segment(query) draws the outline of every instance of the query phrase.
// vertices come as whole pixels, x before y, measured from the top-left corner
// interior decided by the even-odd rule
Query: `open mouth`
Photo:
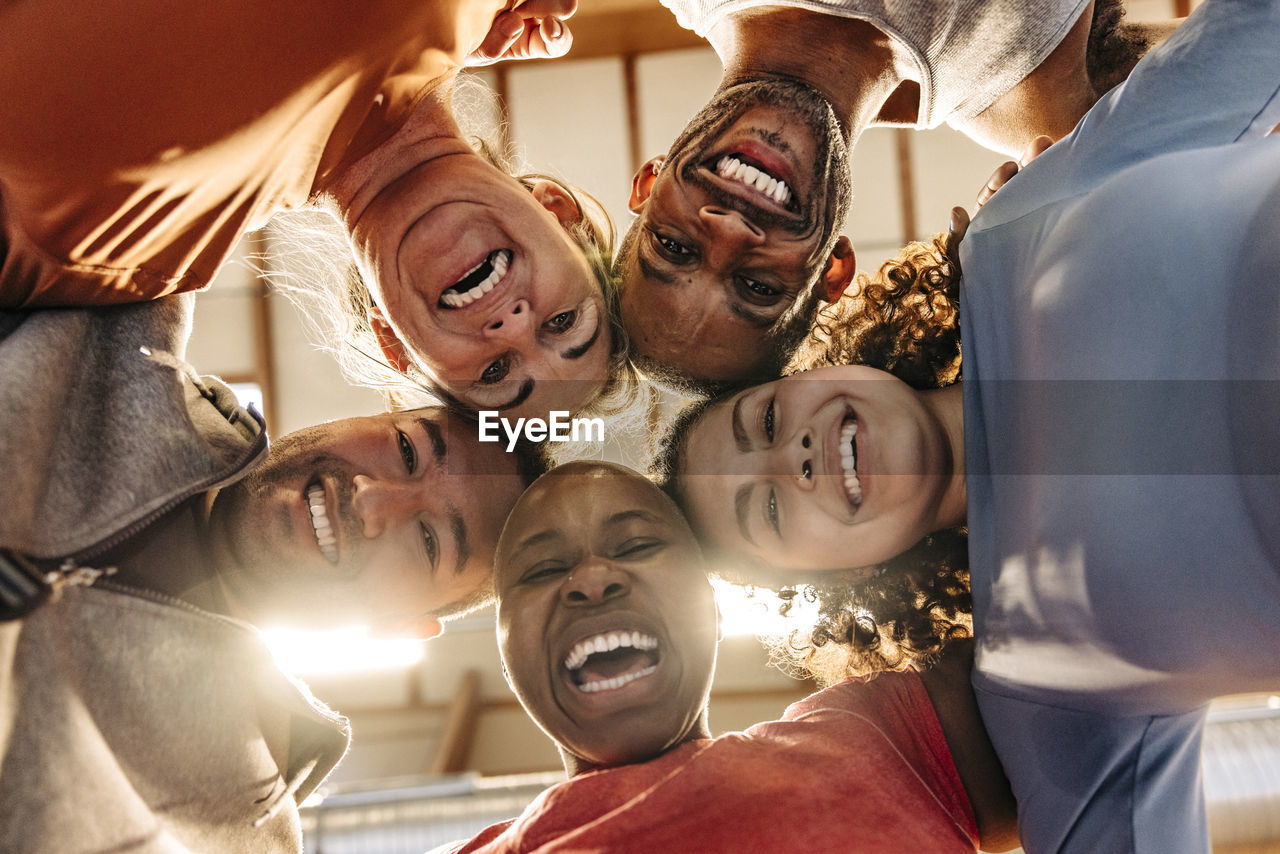
[[[305,496],[309,507],[312,526],[320,552],[333,565],[339,563],[335,537],[327,506],[325,487],[318,482],[314,482],[305,489]]]
[[[720,178],[740,184],[774,203],[790,210],[793,196],[792,191],[783,180],[772,175],[760,164],[751,160],[740,153],[735,152],[721,157],[715,165],[715,172]]]
[[[439,300],[440,307],[451,309],[464,308],[480,299],[495,288],[505,278],[513,255],[510,249],[499,249],[489,253],[486,258],[470,270],[455,284],[444,290]]]
[[[840,443],[840,456],[843,479],[843,487],[850,504],[855,508],[859,507],[862,501],[862,491],[857,472],[857,456],[856,437],[858,424],[855,413],[849,411],[841,426],[839,439]]]
[[[576,688],[588,694],[617,690],[655,672],[660,658],[657,639],[640,631],[611,631],[582,639],[575,644],[563,662]]]

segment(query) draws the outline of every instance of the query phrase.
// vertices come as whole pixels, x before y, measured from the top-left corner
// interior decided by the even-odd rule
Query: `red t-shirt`
[[[479,852],[627,851],[842,852],[973,852],[977,846],[977,825],[935,714],[917,673],[886,673],[867,680],[850,679],[789,706],[781,720],[762,723],[741,732],[689,742],[649,762],[588,772],[544,791],[519,818],[489,827],[457,850],[457,854]]]

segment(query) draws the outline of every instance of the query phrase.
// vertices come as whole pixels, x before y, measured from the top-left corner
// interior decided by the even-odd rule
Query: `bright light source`
[[[229,386],[241,405],[247,407],[252,405],[260,415],[264,409],[264,401],[262,389],[259,384],[251,382],[243,382],[239,383],[230,383]]]
[[[426,641],[415,639],[384,639],[368,637],[368,627],[358,626],[323,632],[276,629],[264,630],[263,634],[277,661],[285,671],[299,675],[316,675],[332,673],[407,668],[423,660]]]
[[[782,637],[797,629],[808,629],[816,621],[818,612],[817,604],[805,600],[802,594],[792,599],[792,608],[786,617],[779,615],[778,610],[782,600],[776,593],[766,589],[749,589],[718,579],[711,579],[721,613],[724,635],[755,635],[761,637]]]

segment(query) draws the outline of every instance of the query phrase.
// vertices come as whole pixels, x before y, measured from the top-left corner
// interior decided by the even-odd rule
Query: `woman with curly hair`
[[[969,636],[972,610],[963,528],[964,512],[963,445],[959,378],[958,270],[952,256],[956,240],[942,235],[929,244],[911,244],[873,278],[859,276],[855,294],[826,309],[788,379],[699,403],[681,413],[666,438],[654,468],[708,545],[733,559],[729,572],[738,580],[775,586],[806,582],[820,601],[821,618],[807,643],[797,646],[803,669],[825,681],[928,661],[951,638]],[[879,435],[873,463],[881,477],[873,479],[869,436]],[[779,484],[767,483],[771,465],[786,473]],[[791,449],[781,433],[795,431],[799,447]],[[752,449],[774,449],[775,456],[767,461]],[[851,567],[832,582],[829,569]]]
[[[1216,696],[1280,688],[1280,382],[1280,257],[1280,140],[1270,133],[1280,119],[1280,8],[1260,0],[1209,0],[1056,144],[1001,189],[976,217],[956,255],[945,241],[915,247],[856,293],[845,318],[831,318],[816,342],[828,361],[864,360],[891,372],[860,366],[825,367],[744,391],[708,406],[672,445],[673,488],[702,537],[763,579],[803,581],[823,572],[850,591],[817,635],[859,651],[888,648],[885,665],[931,654],[970,619],[977,646],[973,682],[982,717],[1018,798],[1022,841],[1027,851],[1206,851],[1208,843],[1198,752],[1208,702]],[[968,547],[927,559],[902,553],[963,523]],[[963,340],[963,380],[959,376],[956,340]]]
[[[572,194],[551,181],[523,185],[478,154],[458,128],[452,109],[454,82],[463,65],[500,58],[561,55],[571,42],[564,20],[576,10],[576,0],[379,0],[359,6],[326,0],[265,4],[238,0],[198,6],[143,0],[127,4],[4,4],[0,12],[0,237],[0,307],[20,308],[136,302],[207,287],[239,239],[278,212],[320,202],[338,213],[366,287],[363,319],[387,364],[470,408],[539,411],[580,408],[600,393],[620,356],[603,287],[612,237],[593,227]]]

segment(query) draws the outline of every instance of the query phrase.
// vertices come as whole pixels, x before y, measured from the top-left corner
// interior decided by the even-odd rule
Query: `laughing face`
[[[959,408],[959,387],[920,393],[888,374],[861,366],[818,369],[748,389],[708,409],[688,433],[677,478],[694,528],[718,549],[784,570],[846,569],[871,566],[906,551],[926,534],[963,521],[963,448],[951,413]]]
[[[707,736],[705,707],[715,665],[718,626],[714,601],[697,543],[677,509],[655,486],[634,472],[607,464],[571,464],[541,478],[521,499],[502,533],[494,575],[498,602],[498,640],[510,681],[525,710],[561,748],[571,774],[595,767],[645,761],[690,739]]]
[[[579,247],[563,227],[578,220],[578,209],[560,186],[541,181],[532,192],[479,157],[461,140],[436,140],[430,157],[378,196],[361,215],[354,234],[369,271],[370,288],[381,311],[380,336],[396,361],[416,364],[453,397],[474,409],[500,410],[519,416],[544,415],[551,409],[579,410],[605,384],[612,341],[601,287]]]
[[[488,588],[494,549],[502,523],[524,486],[513,455],[504,453],[497,444],[478,444],[474,427],[438,408],[330,422],[290,434],[271,446],[267,461],[244,479],[216,492],[209,513],[210,540],[229,594],[256,622],[285,621],[319,627],[363,623],[385,631],[439,631],[431,616],[471,601]]]
[[[834,229],[844,218],[849,200],[847,146],[829,104],[811,88],[787,80],[740,84],[726,89],[693,120],[666,158],[649,162],[635,178],[631,203],[638,217],[623,243],[618,262],[625,284],[620,309],[636,354],[703,381],[741,381],[775,376],[799,335],[807,332],[820,299],[838,296],[853,275],[853,257],[846,238],[835,240]]]

